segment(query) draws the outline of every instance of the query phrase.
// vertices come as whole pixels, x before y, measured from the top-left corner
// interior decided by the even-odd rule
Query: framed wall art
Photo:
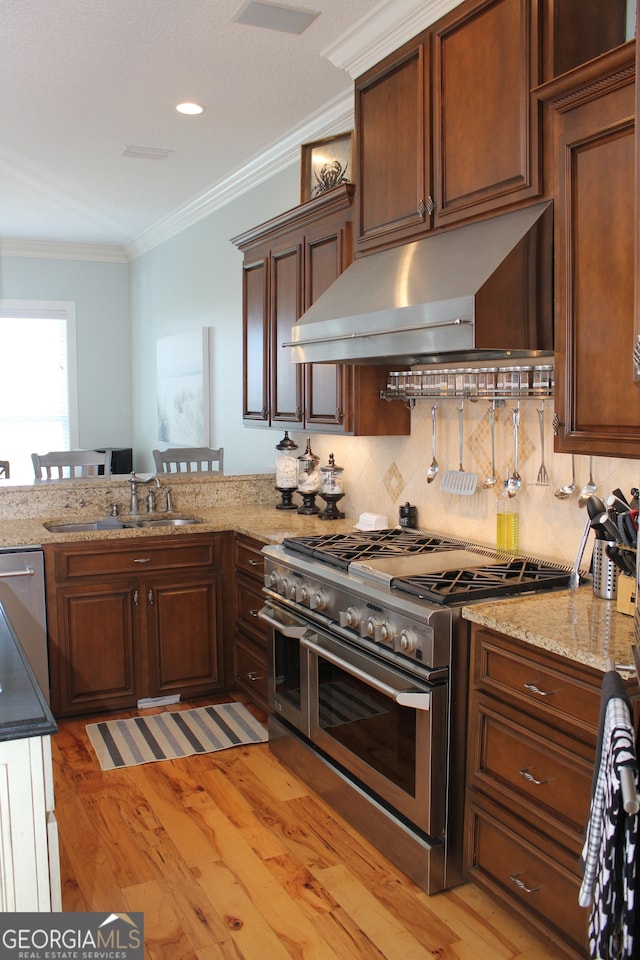
[[[301,202],[305,202],[314,198],[341,184],[351,182],[353,178],[353,136],[351,131],[304,144],[301,148]]]
[[[158,440],[169,443],[187,446],[208,446],[210,441],[209,336],[209,328],[204,327],[191,332],[162,338],[157,341],[157,384]]]

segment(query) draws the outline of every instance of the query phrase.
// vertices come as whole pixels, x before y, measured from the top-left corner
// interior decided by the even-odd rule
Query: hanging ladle
[[[436,477],[439,471],[439,465],[436,458],[436,434],[437,412],[437,402],[433,404],[431,413],[432,417],[432,461],[427,471],[426,478],[428,483],[431,483]]]
[[[555,496],[560,499],[565,499],[571,497],[576,491],[577,487],[575,479],[575,455],[572,455],[572,481],[555,491]]]
[[[593,479],[593,456],[589,456],[589,479],[582,489],[579,496],[579,506],[584,507],[591,496],[595,495],[596,489],[596,484]]]
[[[519,401],[516,407],[513,411],[514,456],[514,467],[513,472],[507,482],[507,492],[510,497],[514,497],[522,486],[522,479],[518,471],[518,433],[520,414],[520,405]]]
[[[482,485],[484,489],[491,489],[496,485],[497,481],[495,461],[495,400],[492,400],[489,412],[490,435],[491,441],[492,469],[491,476],[484,479]]]

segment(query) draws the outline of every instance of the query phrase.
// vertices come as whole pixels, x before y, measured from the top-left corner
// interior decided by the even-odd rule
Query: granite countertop
[[[2,603],[0,603],[0,742],[52,734],[57,731],[57,726],[49,707],[6,615]]]
[[[622,673],[633,671],[631,647],[635,641],[633,619],[618,612],[615,603],[594,597],[590,584],[584,584],[575,594],[567,590],[463,606],[462,617],[559,655],[604,672],[608,657],[613,657]],[[285,537],[350,532],[356,520],[349,517],[342,520],[326,521],[292,511],[278,510],[272,503],[244,503],[235,504],[221,503],[214,506],[195,507],[184,511],[200,520],[198,524],[179,527],[139,528],[63,533],[51,533],[43,526],[43,518],[0,519],[0,549],[68,542],[121,540],[141,537],[174,536],[178,537],[198,533],[230,531],[246,535],[263,543],[280,543]],[[97,515],[74,509],[73,513],[47,516],[46,521],[92,519]]]
[[[618,613],[615,602],[595,597],[590,584],[585,584],[574,593],[567,590],[465,606],[462,611],[463,618],[521,640],[535,646],[604,672],[607,668],[607,658],[613,658],[620,673],[627,678],[635,674],[631,649],[635,642],[633,617]]]
[[[189,534],[228,531],[244,534],[265,543],[278,543],[288,536],[309,536],[352,531],[355,519],[323,521],[314,516],[299,515],[296,511],[277,510],[272,505],[254,504],[233,505],[225,504],[218,506],[183,511],[199,520],[197,524],[174,527],[132,528],[64,533],[47,531],[43,522],[64,522],[96,519],[96,515],[77,511],[71,516],[52,516],[45,518],[0,519],[0,549],[57,543],[99,540],[117,540],[153,536],[183,536]]]

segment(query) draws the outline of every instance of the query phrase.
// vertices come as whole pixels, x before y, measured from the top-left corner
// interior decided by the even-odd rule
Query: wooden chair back
[[[53,451],[40,455],[32,452],[32,459],[36,480],[56,480],[92,477],[97,477],[102,466],[104,476],[111,476],[111,449],[102,452],[90,450]]]
[[[184,473],[208,471],[223,475],[223,448],[214,449],[206,447],[199,448],[170,448],[163,451],[153,449],[153,455],[157,473]]]

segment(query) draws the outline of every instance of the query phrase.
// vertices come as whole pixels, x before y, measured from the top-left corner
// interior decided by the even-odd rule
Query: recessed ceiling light
[[[184,102],[176,105],[176,110],[181,113],[187,115],[196,115],[200,114],[205,110],[202,106],[196,103],[192,102]]]
[[[128,158],[159,160],[166,160],[173,150],[158,148],[133,146],[129,145],[122,150],[120,156]]]
[[[301,34],[319,15],[319,11],[316,11],[255,0],[247,0],[231,21],[235,22],[295,34]]]

